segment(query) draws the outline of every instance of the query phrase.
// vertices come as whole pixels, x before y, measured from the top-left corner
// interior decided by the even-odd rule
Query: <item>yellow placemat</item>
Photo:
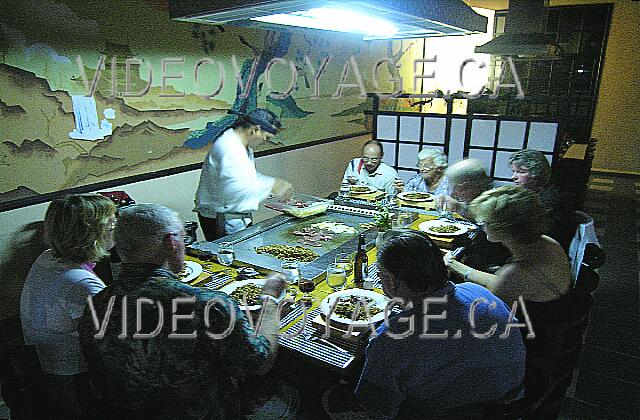
[[[212,261],[205,261],[189,255],[185,255],[185,261],[191,261],[195,262],[199,264],[203,267],[203,272],[195,279],[188,284],[191,285],[198,285],[212,276],[212,274],[225,271],[230,271],[234,276],[237,275],[237,271],[232,267],[227,267],[216,263]]]
[[[434,210],[435,208],[435,200],[432,200],[424,202],[416,202],[403,200],[398,198],[397,202],[400,206],[405,207],[410,207],[422,209],[427,210]]]

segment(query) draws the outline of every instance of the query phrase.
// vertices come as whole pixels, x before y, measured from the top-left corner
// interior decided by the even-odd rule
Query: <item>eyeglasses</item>
[[[430,165],[422,165],[421,164],[417,165],[417,167],[419,170],[427,169],[425,170],[433,170],[438,169],[434,166]]]
[[[378,158],[362,157],[362,160],[366,162],[376,163],[381,161],[382,158]]]
[[[186,232],[184,231],[180,231],[182,232],[169,232],[170,235],[175,237],[179,239],[184,239],[186,235]]]

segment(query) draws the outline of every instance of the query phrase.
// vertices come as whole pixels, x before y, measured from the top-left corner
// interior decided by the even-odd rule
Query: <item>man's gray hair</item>
[[[433,164],[438,168],[446,168],[448,165],[447,157],[441,150],[434,148],[425,148],[419,152],[417,157],[419,162],[428,158],[433,158]]]
[[[476,159],[466,159],[456,163],[448,168],[446,172],[450,185],[454,187],[463,183],[468,183],[484,187],[483,189],[488,189],[491,181],[482,162]]]
[[[114,233],[114,240],[116,244],[118,253],[126,260],[136,256],[143,252],[154,252],[162,242],[167,233],[180,233],[183,228],[183,224],[174,210],[158,204],[137,204],[120,209]]]

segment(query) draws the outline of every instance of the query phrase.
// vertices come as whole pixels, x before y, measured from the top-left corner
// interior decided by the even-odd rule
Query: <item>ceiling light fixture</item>
[[[214,2],[207,0],[168,0],[170,16],[174,19],[193,23],[219,25],[231,24],[259,29],[272,30],[294,29],[299,31],[316,30],[326,30],[343,33],[353,33],[365,40],[438,37],[486,32],[487,18],[476,13],[461,0],[230,0],[223,2]]]
[[[276,14],[259,17],[251,18],[251,20],[269,23],[341,32],[362,34],[367,36],[386,37],[392,37],[396,35],[398,31],[398,27],[385,20],[372,17],[346,9],[340,8],[326,8],[315,8],[305,11],[295,12],[288,14]]]

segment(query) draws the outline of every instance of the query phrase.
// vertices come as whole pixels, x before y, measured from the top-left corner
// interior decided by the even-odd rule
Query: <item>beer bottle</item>
[[[365,277],[367,277],[368,263],[368,259],[365,248],[365,235],[360,233],[359,237],[358,248],[354,261],[354,282],[357,288],[358,287],[362,289]]]

